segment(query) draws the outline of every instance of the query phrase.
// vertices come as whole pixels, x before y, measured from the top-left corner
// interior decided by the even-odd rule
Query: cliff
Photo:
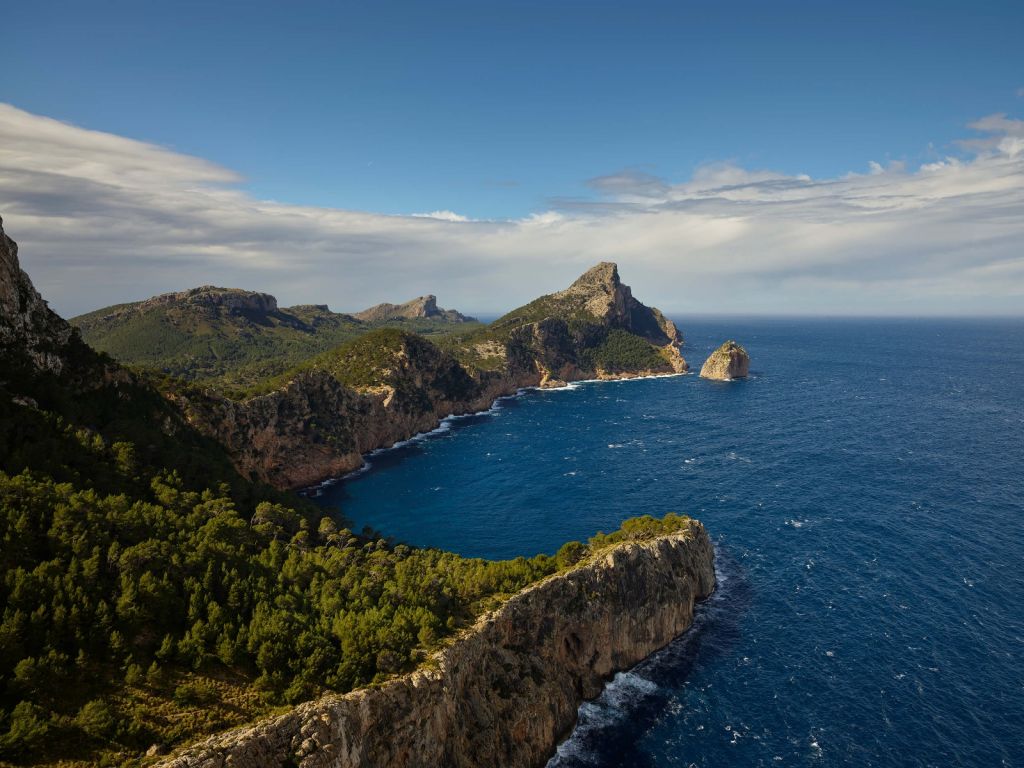
[[[363,322],[378,323],[398,319],[434,319],[454,323],[476,322],[475,318],[463,315],[455,310],[440,308],[434,295],[426,295],[401,304],[382,303],[352,315]]]
[[[612,674],[630,667],[686,630],[692,624],[694,603],[712,593],[715,585],[712,545],[701,523],[690,521],[686,530],[644,541],[629,541],[598,552],[591,560],[519,592],[442,651],[425,668],[374,687],[305,704],[276,718],[205,740],[160,763],[165,768],[259,768],[286,765],[314,768],[477,766],[527,767],[544,765],[557,744],[572,729],[581,701],[595,697]]]
[[[683,372],[688,368],[678,349],[683,340],[676,327],[657,310],[641,304],[620,280],[615,264],[602,263],[585,273],[566,290],[545,296],[503,317],[490,327],[448,340],[444,350],[421,336],[394,328],[373,330],[308,360],[239,398],[214,389],[171,387],[168,394],[189,417],[191,424],[225,445],[242,475],[283,488],[303,487],[350,472],[362,465],[362,455],[435,428],[444,416],[485,410],[497,398],[527,387],[554,387],[570,381],[597,378],[609,379]]]
[[[676,326],[655,308],[648,307],[633,297],[630,287],[622,283],[615,263],[602,262],[586,272],[565,290],[543,296],[499,318],[489,329],[491,336],[505,344],[503,352],[508,368],[515,373],[536,373],[542,385],[558,385],[569,381],[590,378],[620,378],[629,376],[685,372],[688,367],[680,352],[683,339]]]
[[[732,340],[728,340],[715,350],[707,359],[701,369],[700,376],[709,379],[726,381],[746,377],[749,372],[749,356],[744,348]]]
[[[0,356],[5,362],[5,370],[0,376],[12,374],[12,368],[17,368],[24,373],[48,373],[59,375],[63,371],[68,357],[73,354],[76,341],[72,327],[53,312],[35,289],[26,273],[20,267],[17,244],[4,233],[0,218]]]
[[[365,453],[435,428],[444,416],[486,410],[496,397],[515,391],[515,382],[497,373],[470,374],[455,359],[422,337],[395,329],[375,330],[312,360],[284,378],[278,389],[238,401],[211,390],[175,388],[167,393],[187,415],[192,425],[224,444],[242,475],[285,488],[300,488],[360,468]]]

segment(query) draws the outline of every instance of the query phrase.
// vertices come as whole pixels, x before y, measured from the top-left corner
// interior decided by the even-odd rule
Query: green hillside
[[[96,349],[107,353],[123,364],[150,368],[191,380],[210,382],[228,388],[244,388],[279,374],[301,362],[378,327],[395,327],[426,335],[472,331],[479,323],[454,323],[445,317],[393,318],[369,323],[328,309],[325,305],[303,305],[281,309],[269,295],[233,289],[205,287],[176,294],[169,294],[141,302],[113,306],[72,318],[85,340]]]
[[[495,562],[395,544],[368,530],[354,534],[342,520],[299,498],[242,480],[219,444],[199,434],[143,374],[132,374],[87,346],[67,324],[48,309],[19,268],[16,247],[0,233],[0,296],[19,297],[0,306],[0,763],[19,765],[139,765],[150,748],[162,751],[328,691],[346,691],[415,667],[432,649],[504,597],[616,540],[601,536],[590,545],[570,543],[554,555]],[[403,331],[378,329],[316,361],[352,382],[391,380],[402,360],[432,374],[423,387],[473,386],[465,371],[427,340]],[[635,523],[621,535],[642,536],[678,521]]]

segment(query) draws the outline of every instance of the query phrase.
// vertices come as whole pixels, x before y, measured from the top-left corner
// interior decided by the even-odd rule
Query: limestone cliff
[[[621,282],[615,263],[602,262],[586,272],[565,290],[543,296],[495,321],[490,328],[492,335],[506,342],[505,353],[509,369],[517,373],[536,372],[542,383],[555,385],[584,378],[620,378],[624,376],[685,372],[688,367],[680,352],[683,339],[676,326],[657,309],[646,306],[633,297],[631,289]]]
[[[425,295],[401,304],[382,303],[353,314],[353,317],[365,322],[376,323],[399,319],[434,319],[454,323],[475,322],[475,318],[463,315],[456,310],[440,308],[434,295]]]
[[[644,541],[627,542],[599,552],[590,561],[521,591],[438,654],[425,668],[381,685],[301,705],[285,715],[209,739],[159,763],[166,768],[265,768],[288,765],[304,768],[434,768],[438,766],[524,768],[544,765],[560,739],[571,730],[581,701],[595,697],[612,674],[632,666],[686,630],[692,624],[694,603],[710,594],[715,586],[712,545],[701,523],[691,520],[684,531]]]
[[[39,373],[46,372],[57,375],[61,373],[76,341],[72,327],[50,309],[32,284],[27,274],[20,269],[17,244],[4,233],[0,218],[0,359],[4,360],[7,374],[15,366]]]
[[[283,488],[300,488],[360,468],[363,454],[435,428],[445,416],[485,410],[498,397],[515,391],[516,383],[500,373],[470,374],[453,358],[423,338],[407,332],[387,329],[373,332],[311,361],[304,369],[287,378],[281,386],[265,394],[236,401],[211,390],[177,388],[167,393],[187,415],[191,424],[225,445],[241,475]]]
[[[707,359],[701,369],[700,376],[704,378],[719,380],[729,380],[746,377],[749,372],[749,356],[744,348],[732,340],[728,340],[715,350]]]

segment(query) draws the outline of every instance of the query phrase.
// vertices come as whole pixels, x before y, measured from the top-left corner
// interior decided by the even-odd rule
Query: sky
[[[342,312],[434,292],[443,306],[492,315],[561,287],[598,260],[614,260],[638,297],[671,313],[949,315],[1024,314],[1024,2],[630,2],[297,3],[1,2],[5,57],[0,72],[0,215],[38,289],[64,315],[205,283],[273,292],[282,304],[325,303]]]

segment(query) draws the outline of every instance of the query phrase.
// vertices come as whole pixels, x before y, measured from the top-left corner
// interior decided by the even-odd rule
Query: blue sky
[[[512,217],[547,208],[553,199],[590,195],[585,180],[633,166],[669,178],[687,177],[699,164],[727,160],[791,174],[835,176],[889,159],[920,161],[947,153],[970,119],[1020,107],[1016,91],[1024,85],[1024,3],[667,2],[364,3],[202,2],[6,3],[2,99],[28,111],[163,145],[216,162],[241,173],[255,196],[291,202],[394,213],[449,209],[472,217]]]
[[[597,260],[615,260],[637,295],[669,311],[837,314],[1022,314],[1024,291],[1024,3],[1018,2],[484,2],[384,3],[134,2],[37,2],[3,4],[4,55],[0,75],[0,213],[37,285],[65,315],[207,282],[270,291],[284,304],[314,302],[344,310],[436,292],[442,304],[475,313],[495,313],[562,286]]]

